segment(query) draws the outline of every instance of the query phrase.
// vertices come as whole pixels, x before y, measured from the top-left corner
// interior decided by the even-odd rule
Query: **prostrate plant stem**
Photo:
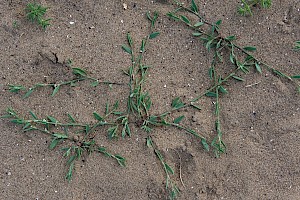
[[[87,80],[91,81],[91,86],[95,87],[99,85],[100,83],[108,85],[111,87],[113,85],[125,85],[125,84],[107,81],[101,81],[97,79],[90,76],[88,76],[86,71],[80,68],[72,68],[72,73],[76,76],[72,79],[67,81],[65,81],[54,83],[38,83],[29,88],[27,88],[21,85],[8,85],[9,89],[10,92],[14,92],[16,93],[20,91],[26,91],[25,96],[24,94],[23,98],[28,98],[33,92],[39,88],[44,87],[48,87],[53,88],[53,90],[51,96],[55,96],[58,92],[62,86],[68,85],[72,87],[76,86],[77,83],[82,81]]]
[[[220,26],[223,21],[219,20],[213,23],[206,21],[204,17],[199,13],[199,9],[194,0],[192,0],[189,7],[184,6],[184,4],[175,0],[177,7],[174,11],[167,13],[168,16],[176,21],[179,21],[185,24],[194,31],[193,36],[198,37],[203,41],[205,46],[208,51],[213,51],[213,56],[211,64],[208,70],[210,79],[212,80],[212,86],[208,89],[187,103],[182,103],[182,106],[176,107],[166,113],[170,113],[188,106],[193,106],[200,99],[206,96],[216,99],[215,106],[215,112],[216,118],[215,123],[215,127],[217,135],[212,141],[211,145],[214,149],[216,157],[219,157],[221,153],[225,153],[226,147],[222,140],[222,136],[220,114],[220,95],[229,93],[223,84],[226,83],[231,79],[238,81],[245,81],[239,74],[248,74],[250,71],[250,67],[254,68],[258,73],[262,73],[262,66],[278,76],[285,78],[295,83],[300,91],[300,84],[294,80],[300,78],[299,75],[294,76],[290,76],[257,59],[257,58],[250,53],[257,50],[255,47],[251,46],[242,47],[233,42],[237,39],[234,35],[225,37],[221,33]],[[224,64],[224,55],[229,52],[228,61],[236,68],[229,73],[230,74],[225,76],[219,73],[216,67],[218,63]],[[198,21],[192,22],[187,15],[183,15],[184,11],[190,13],[198,18]],[[205,26],[209,27],[208,31],[203,28]],[[266,0],[263,5],[267,5]]]
[[[96,128],[90,128],[93,125],[79,123],[68,113],[69,123],[62,123],[52,116],[48,116],[45,118],[40,119],[34,112],[30,111],[31,119],[27,119],[18,115],[12,108],[8,108],[6,111],[7,114],[0,117],[1,118],[7,118],[11,120],[11,122],[23,126],[23,132],[36,131],[43,133],[52,137],[52,141],[49,146],[50,149],[54,149],[56,147],[61,144],[67,145],[67,147],[61,148],[64,152],[63,156],[68,158],[67,164],[69,168],[67,173],[66,178],[70,181],[72,177],[74,169],[74,161],[79,160],[84,152],[91,153],[95,151],[103,154],[116,160],[121,166],[125,166],[125,158],[124,158],[118,154],[114,155],[108,152],[106,148],[96,143],[91,134]],[[55,126],[55,130],[59,130],[59,128],[64,131],[62,132],[53,131]],[[108,125],[111,123],[103,122],[102,125]],[[71,133],[70,130],[74,130]],[[65,143],[68,141],[70,143]]]

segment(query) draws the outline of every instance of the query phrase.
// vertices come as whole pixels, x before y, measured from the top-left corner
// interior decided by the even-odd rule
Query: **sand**
[[[165,14],[175,8],[168,1],[162,0],[150,1],[146,0],[82,1],[44,0],[40,2],[50,8],[45,16],[52,18],[51,25],[45,31],[26,19],[24,9],[28,1],[7,1],[0,1],[0,53],[0,111],[3,116],[7,107],[12,107],[23,116],[29,117],[28,111],[31,110],[41,117],[54,116],[61,121],[67,120],[66,113],[72,114],[80,123],[94,123],[93,112],[103,113],[107,101],[120,100],[121,107],[125,107],[128,93],[128,77],[121,72],[130,66],[130,56],[121,49],[121,45],[126,43],[126,35],[129,31],[138,47],[143,37],[148,34],[148,21],[145,15],[147,11],[158,11],[160,15],[156,28],[161,34],[149,43],[145,56],[145,63],[151,66],[145,87],[151,96],[153,103],[150,114],[159,114],[171,108],[172,99],[179,96],[183,100],[189,100],[209,87],[210,83],[207,73],[212,56],[205,48],[200,40],[192,36],[192,31],[183,24],[169,19]],[[205,151],[196,138],[180,130],[170,127],[158,127],[151,132],[152,138],[168,163],[176,172],[172,177],[180,190],[179,199],[211,199],[246,200],[263,199],[295,200],[300,199],[300,117],[300,96],[294,84],[265,70],[260,74],[251,69],[244,82],[230,81],[227,87],[229,93],[221,97],[221,118],[223,139],[227,146],[227,152],[216,159],[214,153]],[[98,128],[96,141],[107,147],[110,152],[120,154],[126,158],[127,167],[120,167],[116,161],[97,153],[83,156],[81,160],[76,162],[73,178],[70,183],[64,179],[68,168],[60,146],[53,150],[48,149],[51,137],[36,131],[23,133],[21,127],[1,118],[0,123],[0,154],[1,158],[0,171],[0,199],[45,199],[76,200],[91,199],[119,200],[166,199],[164,171],[153,151],[144,144],[148,134],[133,124],[132,136],[112,141],[108,140],[106,128]],[[256,57],[274,67],[291,75],[299,75],[300,53],[293,51],[294,42],[300,39],[300,2],[296,0],[287,0],[275,1],[270,9],[253,8],[253,17],[243,17],[237,14],[236,7],[241,2],[232,0],[224,1],[197,1],[201,12],[209,22],[222,20],[221,31],[223,35],[234,35],[238,36],[237,45],[257,47]],[[75,66],[85,69],[90,75],[100,80],[124,83],[125,85],[110,88],[106,85],[91,87],[88,81],[79,83],[76,87],[64,87],[52,98],[50,88],[43,88],[36,91],[28,98],[22,100],[23,92],[16,94],[9,92],[7,85],[18,84],[29,87],[36,83],[54,82],[69,79],[73,77],[68,67],[64,63],[71,58]],[[215,135],[214,124],[214,98],[204,98],[199,103],[203,110],[183,109],[171,117],[186,115],[183,124],[196,130],[211,141]],[[225,64],[219,68],[225,71],[232,67]],[[18,23],[18,27],[13,27],[14,20]],[[123,3],[127,4],[127,9],[123,9]]]

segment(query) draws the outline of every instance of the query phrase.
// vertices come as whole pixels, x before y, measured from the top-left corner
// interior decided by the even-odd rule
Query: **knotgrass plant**
[[[250,68],[254,68],[255,72],[262,73],[263,67],[280,77],[286,78],[296,84],[300,93],[300,84],[293,79],[300,79],[299,75],[291,76],[276,69],[264,62],[256,58],[251,52],[256,51],[256,47],[250,46],[241,47],[234,42],[237,37],[233,35],[229,36],[223,36],[220,29],[222,21],[218,20],[212,23],[207,21],[204,17],[200,15],[198,7],[194,0],[192,0],[191,4],[188,8],[182,3],[175,1],[177,8],[173,11],[167,14],[170,18],[183,23],[193,30],[193,36],[198,37],[204,42],[204,46],[208,51],[213,52],[213,56],[211,64],[208,70],[209,77],[212,81],[212,86],[208,89],[187,103],[185,103],[183,107],[192,105],[205,96],[215,99],[215,129],[217,134],[215,138],[212,140],[211,145],[214,149],[216,157],[218,157],[226,151],[226,146],[222,139],[222,135],[220,117],[220,96],[228,93],[225,84],[229,85],[228,81],[231,79],[238,81],[245,81],[239,74],[247,74],[250,72]],[[227,75],[220,74],[216,68],[218,63],[224,64],[224,55],[228,55],[227,60],[236,68]],[[193,22],[188,17],[187,13],[191,14],[197,17],[199,21]],[[204,27],[209,27],[207,31]],[[181,109],[179,106],[176,110]]]
[[[174,199],[178,196],[180,191],[176,183],[172,178],[175,173],[174,169],[169,165],[153,139],[152,130],[156,128],[165,127],[172,127],[180,129],[193,136],[198,140],[200,145],[208,152],[211,146],[216,157],[219,157],[222,153],[226,152],[226,146],[223,140],[223,135],[220,116],[221,108],[221,96],[228,94],[229,80],[244,81],[244,77],[239,74],[248,74],[253,67],[259,74],[265,69],[270,71],[276,75],[287,79],[297,84],[300,91],[300,85],[293,79],[299,79],[300,75],[290,76],[272,67],[253,56],[251,52],[257,49],[252,46],[241,47],[235,43],[236,36],[222,36],[220,28],[222,21],[218,20],[212,23],[207,21],[204,17],[200,15],[198,5],[192,0],[190,7],[185,7],[182,3],[175,1],[178,8],[167,14],[170,18],[183,23],[193,30],[193,35],[203,41],[205,48],[213,54],[212,60],[208,70],[208,74],[211,81],[211,87],[204,91],[199,93],[195,98],[187,102],[183,102],[179,97],[174,98],[171,103],[171,108],[160,114],[153,115],[151,112],[152,101],[149,93],[146,89],[147,73],[152,68],[148,65],[144,64],[144,57],[146,49],[150,40],[155,39],[160,33],[153,30],[159,14],[155,12],[153,15],[147,12],[147,17],[150,22],[149,34],[143,39],[137,50],[131,34],[127,33],[127,44],[122,45],[123,50],[130,55],[131,61],[131,65],[128,70],[123,71],[129,77],[127,104],[127,108],[124,112],[119,110],[119,101],[115,101],[111,106],[109,101],[106,103],[104,113],[92,112],[96,122],[92,124],[85,124],[79,123],[68,113],[69,122],[63,123],[51,116],[44,118],[39,118],[30,110],[31,119],[20,117],[11,107],[6,110],[7,114],[0,118],[10,118],[11,122],[22,125],[24,132],[33,131],[39,131],[48,135],[53,139],[48,148],[53,149],[60,145],[65,145],[62,149],[67,160],[68,169],[66,179],[71,180],[73,173],[75,161],[80,159],[84,153],[87,154],[94,152],[98,152],[103,154],[116,160],[121,166],[125,166],[125,158],[117,154],[111,154],[103,147],[96,143],[95,139],[95,131],[101,128],[106,127],[109,139],[116,139],[120,137],[131,136],[131,126],[135,125],[145,131],[147,135],[146,144],[154,153],[162,167],[165,173],[165,180],[166,190],[170,199]],[[215,99],[215,106],[214,110],[215,118],[214,122],[216,135],[209,145],[206,138],[190,128],[180,124],[185,116],[183,115],[173,119],[172,114],[176,111],[186,108],[201,110],[198,104],[198,100],[206,97]],[[18,92],[22,90],[27,90],[24,97],[28,97],[33,91],[39,87],[53,87],[52,97],[58,92],[61,86],[68,85],[72,86],[77,83],[84,80],[90,80],[95,87],[99,83],[123,85],[118,83],[102,82],[94,78],[87,75],[85,70],[78,68],[72,68],[72,72],[76,77],[68,81],[54,84],[37,84],[28,89],[21,85],[13,85],[9,86],[11,92]],[[227,75],[220,73],[217,66],[221,63],[224,64],[224,58],[235,68]],[[190,21],[188,13],[194,15],[199,19],[195,22]],[[61,128],[62,132],[53,131],[53,127]]]

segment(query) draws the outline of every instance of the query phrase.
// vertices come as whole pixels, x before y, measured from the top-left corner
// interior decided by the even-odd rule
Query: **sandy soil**
[[[52,18],[51,26],[44,31],[26,19],[24,9],[28,1],[0,1],[0,61],[0,110],[3,115],[7,107],[12,107],[21,114],[28,116],[29,109],[43,117],[50,115],[60,120],[66,120],[66,112],[74,115],[78,121],[85,123],[95,122],[92,115],[94,111],[103,113],[106,100],[120,99],[124,105],[128,94],[128,86],[113,86],[112,90],[105,86],[91,87],[88,82],[82,82],[76,87],[63,87],[56,96],[50,97],[51,89],[46,88],[36,91],[28,99],[22,99],[22,94],[9,93],[7,84],[19,84],[29,87],[38,82],[66,80],[72,77],[68,68],[63,63],[70,58],[74,61],[74,66],[86,69],[91,74],[101,80],[125,83],[129,80],[121,71],[130,67],[130,57],[120,48],[126,41],[126,33],[130,31],[137,44],[148,32],[148,23],[144,12],[157,10],[160,14],[156,28],[162,33],[148,47],[144,61],[151,66],[146,87],[152,97],[153,105],[150,113],[157,114],[170,108],[171,100],[178,96],[185,100],[192,98],[210,86],[207,72],[212,56],[186,26],[169,19],[165,14],[175,8],[165,0],[149,1],[145,0],[79,1],[42,0],[42,4],[50,7],[46,16]],[[181,191],[178,199],[241,199],[246,200],[263,199],[300,200],[300,117],[300,97],[294,85],[285,79],[279,78],[264,70],[262,74],[251,73],[245,77],[245,82],[231,82],[227,88],[230,93],[221,98],[221,117],[227,153],[216,159],[212,152],[205,152],[194,137],[174,128],[156,128],[152,133],[154,141],[175,171],[174,179]],[[61,151],[48,149],[51,138],[38,132],[30,132],[23,134],[20,126],[15,125],[6,120],[0,120],[0,179],[0,199],[62,199],[66,200],[77,199],[117,200],[146,199],[166,199],[164,171],[154,153],[144,145],[147,133],[136,127],[131,138],[108,141],[106,129],[97,130],[97,139],[113,153],[119,153],[127,159],[127,168],[122,168],[115,161],[95,152],[76,163],[73,180],[69,183],[64,179],[67,169]],[[285,0],[275,1],[270,9],[253,8],[254,16],[247,18],[240,16],[236,13],[237,0],[212,1],[198,1],[201,12],[208,20],[214,22],[222,18],[222,35],[238,35],[238,44],[256,46],[258,50],[255,54],[261,60],[291,75],[299,74],[300,54],[292,50],[295,41],[300,39],[300,2],[296,0]],[[214,135],[213,99],[206,98],[200,102],[203,109],[199,111],[187,109],[179,112],[186,116],[183,123],[197,130],[211,141]],[[122,3],[127,3],[128,8],[124,11]],[[13,27],[14,20],[19,24],[18,28]],[[180,182],[179,167],[184,185]],[[251,87],[245,87],[254,83],[260,83]]]

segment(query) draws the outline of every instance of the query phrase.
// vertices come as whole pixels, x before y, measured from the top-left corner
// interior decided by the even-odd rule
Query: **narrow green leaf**
[[[118,108],[119,106],[119,102],[120,101],[116,100],[114,106],[113,104],[113,108],[114,110]]]
[[[157,156],[161,162],[162,160],[163,162],[163,157],[159,151],[160,150],[155,149],[154,151]]]
[[[51,150],[55,148],[59,142],[60,140],[56,138],[55,139],[54,138],[49,146],[49,150],[50,148]]]
[[[231,77],[234,78],[236,80],[240,81],[244,81],[244,79],[240,77],[234,75],[234,76]]]
[[[56,123],[59,121],[54,118],[55,117],[50,116],[47,116],[47,117],[51,122]]]
[[[51,95],[53,97],[59,90],[60,89],[60,85],[55,85],[54,89]]]
[[[146,144],[148,148],[149,148],[153,147],[153,143],[152,140],[150,136],[148,136],[146,140]]]
[[[51,134],[56,138],[63,139],[67,139],[68,137],[68,136],[64,134],[54,133],[55,134]]]
[[[68,181],[71,181],[74,167],[74,163],[71,163],[71,164],[67,173],[66,178]]]
[[[91,83],[92,88],[93,87],[95,87],[99,85],[99,81],[98,80]]]
[[[209,50],[211,49],[213,41],[215,40],[213,39],[211,40],[210,40],[206,43],[205,47]]]
[[[74,75],[82,76],[86,76],[88,74],[85,72],[86,71],[80,68],[72,68],[72,71]]]
[[[31,111],[29,111],[30,115],[36,120],[39,118],[35,115],[36,114]]]
[[[173,123],[178,124],[184,119],[184,116],[183,115],[178,117],[173,121]]]
[[[174,174],[174,170],[166,163],[164,163],[166,169],[169,173]]]
[[[68,112],[67,116],[68,114],[68,117],[72,123],[76,123],[76,121]]]
[[[108,135],[109,139],[112,139],[116,137],[117,129],[118,131],[118,126],[112,126],[114,127],[110,127],[108,130]]]
[[[170,12],[166,14],[168,15],[167,16],[171,18],[176,21],[179,21],[181,19],[179,17],[174,14]]]
[[[192,34],[192,35],[197,37],[202,35],[203,34],[199,32],[195,32],[193,33]]]
[[[198,23],[194,24],[194,27],[199,27],[205,24],[203,23],[205,22],[196,22]]]
[[[214,67],[210,67],[209,70],[209,75],[210,79],[213,79],[215,71],[214,72]]]
[[[234,35],[230,36],[229,36],[225,38],[226,40],[231,41],[236,40],[236,36]]]
[[[295,76],[291,76],[291,78],[296,79],[300,79],[300,75],[293,75]]]
[[[247,46],[243,48],[245,51],[256,51],[256,47],[252,46]]]
[[[257,72],[262,73],[262,70],[260,66],[256,61],[255,64],[256,71],[259,71]]]
[[[223,63],[223,57],[220,53],[219,51],[216,51],[217,56],[221,63],[222,61]],[[218,46],[217,48],[219,48]]]
[[[141,44],[140,51],[142,54],[145,50],[145,39],[143,39]]]
[[[129,32],[127,34],[127,39],[130,46],[131,48],[133,45],[133,41],[131,36]]]
[[[202,109],[198,106],[193,104],[191,104],[191,106],[199,110],[200,110]]]
[[[191,10],[195,12],[196,13],[200,12],[199,11],[199,10],[194,0],[192,0],[191,5]]]
[[[215,24],[219,26],[222,22],[222,20],[218,20]]]
[[[71,155],[73,156],[70,156],[69,160],[67,162],[68,165],[72,164],[75,159],[76,159],[76,155]]]
[[[180,16],[182,20],[183,21],[188,24],[190,24],[190,22],[188,18],[186,16],[180,15]]]
[[[34,90],[34,88],[30,88],[26,93],[23,98],[25,99],[25,98],[29,97]]]
[[[104,118],[100,116],[97,112],[93,112],[93,114],[96,120],[100,121],[104,121]]]
[[[123,126],[121,134],[122,138],[125,138],[126,134],[126,130],[125,126]]]
[[[149,35],[149,39],[153,39],[157,37],[160,33],[158,32],[154,32]]]
[[[185,104],[181,101],[179,97],[178,97],[174,99],[173,100],[171,106],[176,109],[178,109],[185,106]]]
[[[229,92],[222,86],[219,86],[219,90],[223,93],[225,94]]]
[[[208,97],[217,97],[217,94],[214,92],[207,92],[205,95]]]
[[[12,92],[16,93],[20,91],[21,90],[25,90],[26,88],[24,86],[20,85],[8,85],[10,93],[11,92]]]
[[[105,114],[108,114],[109,112],[109,102],[106,102],[105,110]]]
[[[289,76],[275,69],[273,69],[273,72],[279,76],[287,78],[291,78]]]
[[[31,125],[31,123],[27,122],[29,123],[26,123],[24,127],[21,129],[25,130],[29,128],[29,127],[32,128]]]
[[[130,54],[132,54],[132,52],[131,48],[125,45],[122,45],[122,49],[126,52]]]
[[[201,140],[201,143],[203,147],[206,151],[209,151],[209,146],[205,139],[203,137]]]
[[[129,137],[131,137],[131,131],[129,126],[128,123],[125,125],[126,131]]]
[[[230,59],[231,63],[235,64],[235,59],[236,61],[235,56],[231,51],[230,55]]]
[[[123,167],[126,167],[126,162],[125,164],[126,159],[123,157],[117,154],[116,156],[115,154],[115,159],[116,157],[117,161],[119,164],[120,165]]]
[[[150,11],[146,12],[146,15],[149,20],[152,21],[152,17],[150,15]]]

